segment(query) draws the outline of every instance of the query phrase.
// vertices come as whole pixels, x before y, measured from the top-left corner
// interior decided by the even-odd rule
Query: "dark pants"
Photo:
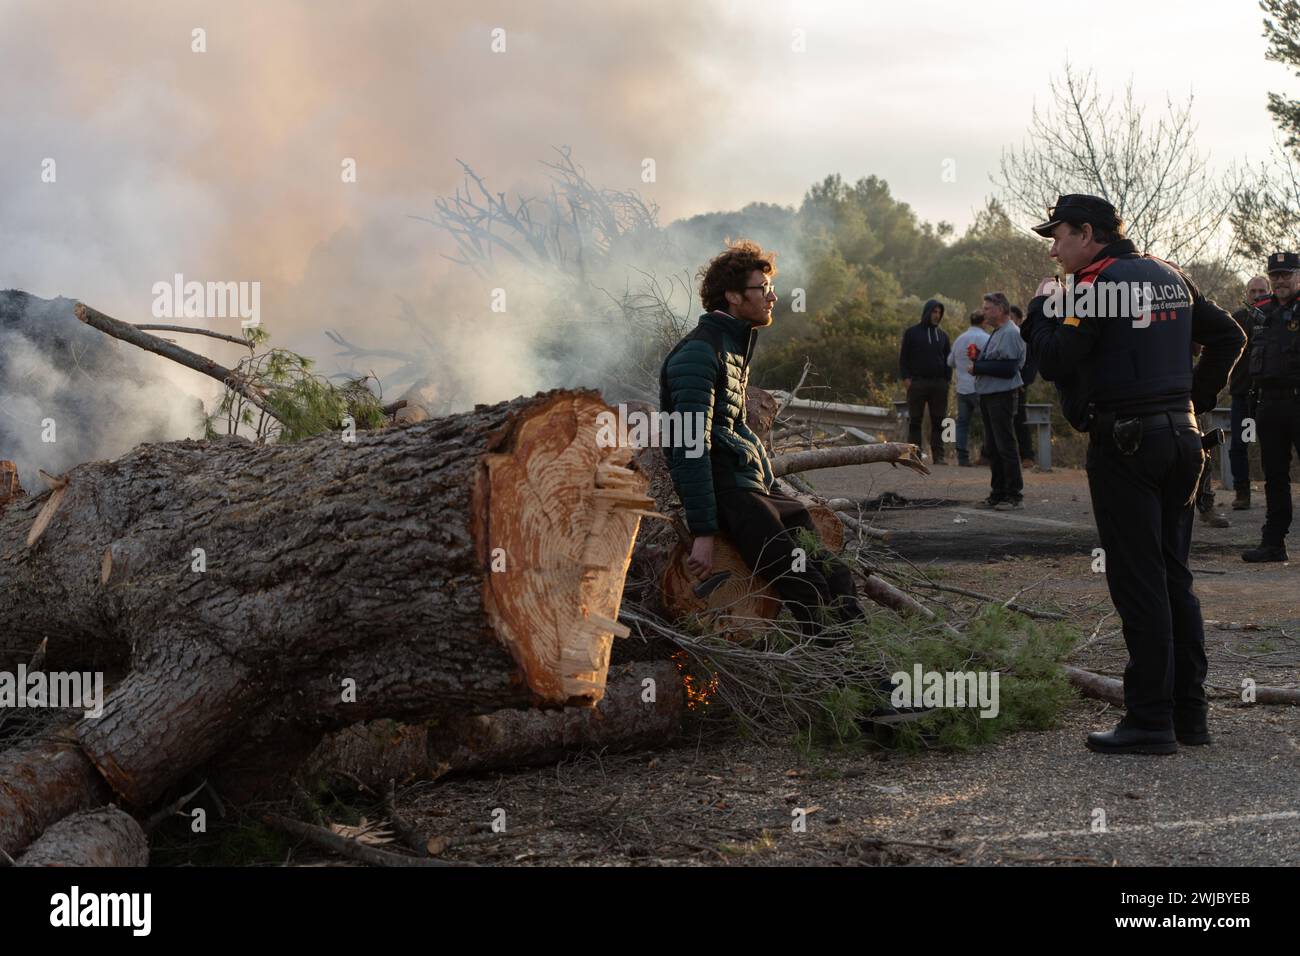
[[[719,524],[754,573],[771,581],[806,635],[813,636],[821,630],[817,612],[819,608],[828,608],[843,622],[863,617],[864,613],[857,599],[851,570],[817,542],[814,548],[800,542],[799,528],[816,534],[816,528],[806,508],[799,502],[783,495],[731,488],[716,492]],[[795,548],[804,548],[805,560],[796,562]],[[804,564],[802,570],[793,570],[797,563]]]
[[[1249,475],[1248,445],[1242,438],[1244,420],[1249,416],[1249,398],[1245,395],[1231,397],[1231,439],[1229,457],[1231,472],[1235,489],[1248,489]]]
[[[1018,446],[1015,436],[1014,424],[1018,395],[1016,389],[980,395],[980,402],[991,468],[991,499],[1017,501],[1022,498],[1023,480]]]
[[[1291,451],[1293,446],[1300,455],[1300,399],[1289,398],[1277,400],[1264,399],[1259,402],[1256,411],[1256,434],[1259,441],[1265,482],[1266,518],[1262,531],[1262,543],[1267,546],[1282,546],[1292,521],[1292,508],[1290,478]]]
[[[958,413],[956,427],[956,443],[959,463],[968,461],[970,457],[969,452],[969,441],[972,421],[980,416],[979,394],[973,393],[966,394],[958,393],[957,398]],[[980,451],[982,457],[987,459],[989,454],[987,440],[983,438]]]
[[[1027,423],[1027,409],[1026,405],[1027,393],[1027,388],[1023,386],[1019,389],[1018,396],[1017,409],[1015,417],[1015,433],[1021,461],[1033,458],[1030,430]]]
[[[1208,707],[1203,685],[1207,670],[1202,616],[1188,563],[1193,516],[1192,500],[1197,488],[1203,456],[1199,432],[1190,424],[1145,426],[1141,444],[1134,456],[1120,454],[1109,436],[1094,435],[1086,457],[1089,488],[1104,557],[1108,590],[1122,621],[1129,658],[1124,677],[1125,725],[1152,730],[1171,729],[1174,722],[1189,725],[1203,718]]]
[[[944,458],[944,448],[942,439],[943,421],[947,413],[948,381],[944,379],[913,379],[907,393],[909,421],[909,442],[920,447],[922,440],[923,412],[928,408],[930,417],[931,453],[934,463],[941,463]]]

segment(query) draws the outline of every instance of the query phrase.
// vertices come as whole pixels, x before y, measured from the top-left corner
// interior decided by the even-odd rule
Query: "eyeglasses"
[[[745,286],[745,290],[761,290],[765,298],[769,293],[774,294],[776,290],[775,286],[768,284],[752,286]]]

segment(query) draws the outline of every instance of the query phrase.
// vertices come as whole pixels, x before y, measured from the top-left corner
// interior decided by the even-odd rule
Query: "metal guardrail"
[[[1035,428],[1037,449],[1036,456],[1036,463],[1040,471],[1050,471],[1052,466],[1051,439],[1051,404],[1026,403],[1026,424]],[[907,401],[894,401],[895,411],[901,429],[905,427],[910,417]]]
[[[907,401],[894,401],[892,410],[883,407],[824,402],[799,398],[789,399],[789,392],[773,391],[772,395],[783,405],[783,414],[797,421],[871,429],[877,431],[896,429],[899,439],[905,439],[909,414]],[[1051,471],[1051,422],[1053,405],[1049,403],[1027,403],[1026,408],[1026,423],[1035,428],[1037,449],[1036,462],[1040,471]],[[1231,408],[1217,407],[1203,414],[1209,428],[1222,428],[1231,435]],[[1227,442],[1218,449],[1221,486],[1226,490],[1234,490]]]
[[[798,398],[790,399],[787,392],[775,390],[771,393],[783,407],[782,414],[798,421],[829,425],[850,426],[878,431],[892,427],[897,423],[892,410],[883,407],[824,402]]]

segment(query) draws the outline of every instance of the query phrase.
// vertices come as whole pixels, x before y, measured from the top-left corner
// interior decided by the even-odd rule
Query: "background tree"
[[[1092,71],[1079,72],[1067,63],[1063,77],[1051,82],[1052,105],[1044,111],[1034,108],[1026,145],[1004,151],[994,182],[1009,210],[1024,221],[1041,221],[1047,205],[1064,193],[1085,193],[1102,196],[1118,208],[1128,226],[1128,233],[1140,249],[1179,263],[1213,260],[1226,251],[1228,218],[1239,179],[1233,168],[1219,174],[1196,147],[1191,94],[1182,105],[1167,99],[1166,112],[1152,121],[1134,98],[1131,80],[1120,100],[1102,96]]]
[[[1280,139],[1269,158],[1253,169],[1237,193],[1230,219],[1233,231],[1235,256],[1242,268],[1255,272],[1269,253],[1276,250],[1300,248],[1300,102],[1271,91],[1268,95],[1268,109],[1277,126]],[[1265,59],[1286,64],[1300,77],[1300,4],[1293,0],[1264,0],[1260,5],[1266,14],[1263,35],[1269,41]]]

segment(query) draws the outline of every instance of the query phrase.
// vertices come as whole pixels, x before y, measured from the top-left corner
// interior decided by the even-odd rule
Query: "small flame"
[[[687,667],[690,660],[689,655],[684,651],[677,651],[670,656],[682,676],[688,710],[703,710],[717,694],[718,684],[718,675],[713,672],[706,681],[690,673]]]

